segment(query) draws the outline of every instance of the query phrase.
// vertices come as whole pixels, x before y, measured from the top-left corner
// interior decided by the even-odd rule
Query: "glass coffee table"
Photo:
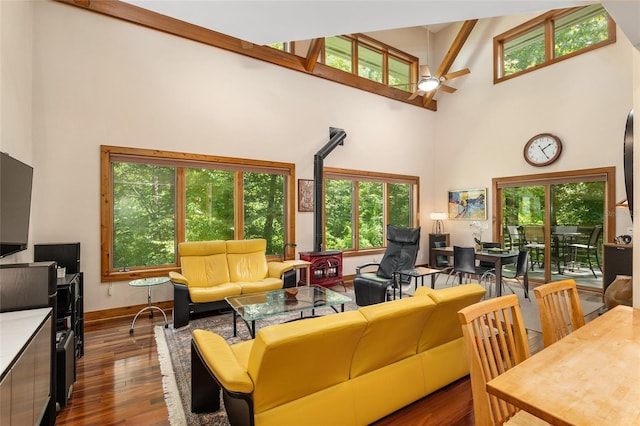
[[[298,290],[294,298],[287,296],[286,291],[291,289],[282,289],[265,292],[226,297],[225,299],[233,309],[233,336],[237,336],[237,319],[238,315],[245,323],[253,339],[255,336],[255,321],[270,318],[275,316],[299,312],[302,320],[305,311],[311,311],[311,317],[315,316],[315,309],[326,307],[330,307],[337,313],[337,306],[341,305],[341,311],[344,311],[344,304],[353,301],[350,297],[320,286],[293,287]]]

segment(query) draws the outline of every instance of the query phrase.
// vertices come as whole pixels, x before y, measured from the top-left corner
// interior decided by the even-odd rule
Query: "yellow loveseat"
[[[362,425],[369,424],[423,397],[469,373],[462,333],[457,317],[458,310],[481,300],[486,290],[476,283],[438,290],[420,287],[414,297],[362,307],[357,310],[264,327],[257,334],[255,339],[230,345],[218,334],[203,330],[194,330],[191,351],[192,373],[192,412],[210,412],[220,409],[220,389],[230,423],[234,425]]]
[[[184,242],[179,244],[178,249],[182,273],[170,272],[169,276],[174,287],[174,328],[185,326],[189,323],[190,315],[228,307],[224,297],[242,294],[267,291],[295,285],[295,272],[291,265],[281,262],[266,262],[266,239],[249,239],[243,240]]]

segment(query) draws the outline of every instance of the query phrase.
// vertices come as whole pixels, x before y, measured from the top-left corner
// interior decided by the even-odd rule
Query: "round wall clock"
[[[523,153],[526,161],[533,166],[540,167],[550,165],[558,159],[562,151],[562,142],[558,137],[549,133],[542,133],[533,137],[525,144]]]

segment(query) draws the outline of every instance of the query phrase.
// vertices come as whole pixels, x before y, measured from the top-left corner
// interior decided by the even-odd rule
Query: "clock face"
[[[537,167],[549,165],[557,160],[562,150],[562,145],[559,138],[551,134],[546,133],[537,135],[530,139],[525,146],[524,151],[525,160],[530,164]]]

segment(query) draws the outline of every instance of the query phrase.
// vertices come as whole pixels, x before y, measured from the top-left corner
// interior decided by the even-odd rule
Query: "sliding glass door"
[[[614,196],[615,188],[613,168],[607,168],[549,174],[494,179],[494,240],[501,241],[504,246],[529,251],[530,280],[544,282],[574,278],[580,287],[602,290],[602,243],[611,239],[615,229],[615,215],[606,213],[615,211]]]

